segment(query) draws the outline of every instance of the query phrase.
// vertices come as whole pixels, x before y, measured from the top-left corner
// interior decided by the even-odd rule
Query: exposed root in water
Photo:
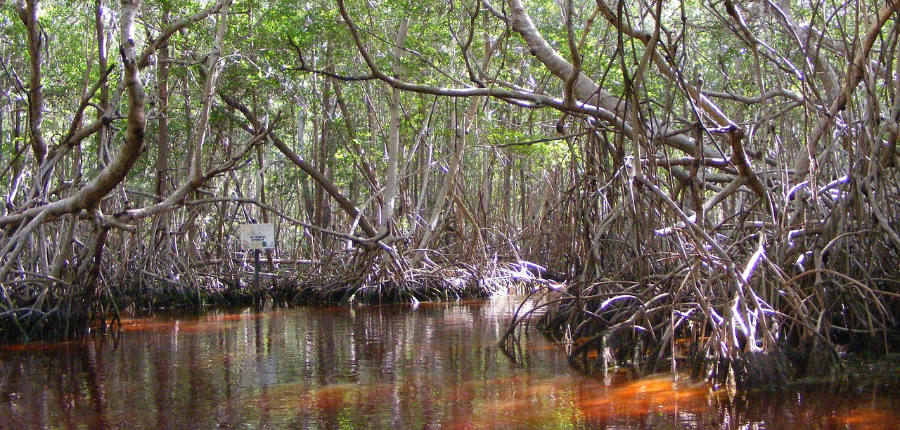
[[[17,302],[32,305],[0,313],[0,342],[26,341],[31,339],[66,338],[83,334],[91,327],[106,328],[117,324],[119,310],[196,309],[206,307],[255,306],[278,306],[331,304],[348,305],[451,301],[518,292],[535,282],[543,282],[534,264],[524,262],[502,263],[459,263],[436,268],[401,271],[383,269],[372,260],[362,262],[358,259],[343,261],[329,259],[316,264],[283,262],[274,268],[264,264],[256,281],[252,266],[245,264],[222,264],[205,271],[194,269],[184,272],[185,276],[173,276],[178,282],[144,271],[128,271],[115,291],[102,287],[89,294],[72,297],[62,294],[49,294],[48,290],[64,293],[76,287],[59,280],[49,280],[36,274],[22,274],[22,281],[11,284],[10,291],[17,294]],[[97,275],[108,279],[112,274],[101,270]],[[48,282],[58,283],[53,287],[48,287]]]
[[[808,193],[803,184],[777,192],[777,181],[743,195],[734,190],[749,179],[740,177],[711,197],[709,191],[691,191],[692,181],[668,181],[649,168],[638,173],[624,164],[607,171],[603,182],[590,177],[572,187],[578,196],[559,218],[571,220],[563,242],[571,245],[565,254],[582,256],[568,272],[575,274],[565,288],[544,288],[517,314],[501,344],[511,357],[521,358],[521,340],[532,321],[545,334],[565,344],[572,364],[587,372],[605,373],[618,366],[640,375],[666,370],[689,370],[694,376],[718,384],[732,383],[739,388],[780,385],[796,376],[841,373],[844,353],[886,354],[900,347],[900,270],[897,265],[900,249],[893,230],[898,221],[896,211],[887,215],[881,203],[898,201],[898,177],[892,169],[881,182],[869,182],[855,170],[828,186],[841,188],[840,194]],[[885,196],[876,202],[868,196]]]
[[[790,282],[780,286],[781,295],[793,298],[777,302],[777,309],[757,296],[755,304],[743,303],[738,292],[722,293],[726,286],[723,277],[691,277],[687,269],[679,275],[653,276],[634,282],[604,282],[570,285],[563,289],[544,288],[532,294],[517,314],[501,342],[504,351],[514,359],[523,358],[522,340],[533,320],[543,333],[565,344],[570,362],[587,373],[606,374],[616,367],[628,369],[638,376],[664,371],[688,370],[695,378],[707,380],[715,384],[732,384],[741,389],[783,385],[797,375],[826,374],[842,368],[842,357],[848,347],[881,338],[883,351],[896,347],[896,328],[890,312],[878,313],[872,310],[887,306],[874,289],[856,285],[833,297],[833,302],[822,308],[811,307],[819,291]],[[838,317],[829,310],[836,307],[848,310]],[[861,328],[872,327],[871,333]],[[848,319],[857,314],[859,319]]]

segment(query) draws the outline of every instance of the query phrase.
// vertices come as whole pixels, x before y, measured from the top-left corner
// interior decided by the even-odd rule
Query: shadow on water
[[[496,346],[517,303],[512,297],[485,302],[351,308],[307,308],[261,312],[221,312],[198,316],[173,315],[123,320],[122,330],[114,336],[97,336],[74,342],[15,345],[0,348],[0,428],[347,428],[685,428],[895,428],[900,419],[898,385],[836,390],[814,384],[779,392],[751,393],[736,396],[666,374],[610,384],[572,372],[561,349],[534,335],[527,343],[527,364],[513,364]]]

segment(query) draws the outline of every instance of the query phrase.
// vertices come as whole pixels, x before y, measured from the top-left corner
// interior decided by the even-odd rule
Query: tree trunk
[[[30,76],[27,96],[28,102],[28,117],[31,148],[35,159],[35,168],[36,176],[39,176],[40,168],[46,157],[48,150],[42,134],[44,99],[42,84],[43,40],[37,16],[39,9],[39,0],[26,0],[23,5],[20,0],[18,7],[18,14],[26,29],[27,44],[29,56]]]
[[[390,125],[387,143],[387,157],[385,189],[385,197],[381,212],[381,224],[380,229],[384,232],[388,231],[394,217],[397,196],[399,191],[398,174],[400,151],[400,138],[399,134],[400,122],[400,90],[392,87],[389,106],[390,112]],[[395,41],[393,52],[394,65],[393,69],[395,77],[401,75],[402,69],[401,64],[402,52],[406,39],[409,26],[409,18],[404,18],[401,22]]]
[[[169,126],[168,119],[169,111],[168,100],[169,48],[168,41],[160,46],[158,53],[157,68],[157,78],[159,110],[157,137],[157,153],[154,194],[159,198],[168,194],[168,176],[170,152],[169,143]],[[151,253],[160,251],[169,238],[169,214],[163,213],[155,220],[154,231],[151,235]],[[164,6],[162,22],[166,28],[169,24],[169,10]]]
[[[108,50],[106,33],[103,22],[103,7],[104,0],[96,0],[94,9],[95,13],[95,28],[97,43],[99,71],[103,71],[108,69]],[[109,161],[108,145],[109,141],[109,128],[104,122],[97,134],[97,156],[101,166],[107,165]],[[100,88],[99,108],[97,114],[97,119],[102,121],[105,116],[109,114],[109,86],[105,81]]]

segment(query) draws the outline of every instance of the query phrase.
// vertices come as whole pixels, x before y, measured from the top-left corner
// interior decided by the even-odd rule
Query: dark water
[[[331,428],[454,429],[485,428],[819,428],[900,428],[900,399],[896,390],[836,390],[817,388],[737,396],[666,376],[611,384],[578,375],[569,368],[561,350],[534,335],[529,343],[527,364],[513,364],[495,346],[516,301],[502,297],[489,302],[365,308],[307,308],[264,312],[218,313],[202,316],[167,316],[128,320],[119,336],[99,336],[78,342],[22,345],[0,348],[0,428]]]

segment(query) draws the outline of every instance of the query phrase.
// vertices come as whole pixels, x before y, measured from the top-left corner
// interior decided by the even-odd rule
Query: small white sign
[[[239,231],[240,240],[242,249],[250,250],[263,249],[275,249],[275,239],[274,224],[270,223],[259,223],[257,224],[241,224]]]

